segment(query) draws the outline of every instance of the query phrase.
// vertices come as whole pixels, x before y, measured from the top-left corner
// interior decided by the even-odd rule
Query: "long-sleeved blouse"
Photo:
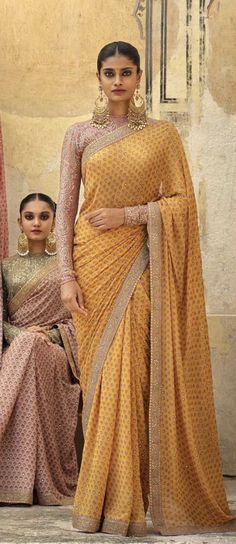
[[[78,210],[81,179],[81,161],[83,153],[88,144],[115,130],[127,122],[127,115],[120,117],[111,117],[109,125],[103,128],[97,128],[92,126],[89,121],[75,124],[69,127],[65,135],[62,150],[61,161],[60,184],[60,190],[57,211],[57,245],[60,273],[62,283],[73,280],[74,279],[72,254],[73,244],[74,226]],[[125,224],[134,225],[147,223],[147,205],[142,206],[124,207]]]

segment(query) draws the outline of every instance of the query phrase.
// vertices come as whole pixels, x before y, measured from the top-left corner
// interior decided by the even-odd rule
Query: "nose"
[[[119,74],[116,74],[114,84],[116,86],[120,86],[121,84],[121,79]]]
[[[35,224],[32,226],[37,227],[40,225],[40,218],[37,216],[35,216],[34,219],[33,223]]]

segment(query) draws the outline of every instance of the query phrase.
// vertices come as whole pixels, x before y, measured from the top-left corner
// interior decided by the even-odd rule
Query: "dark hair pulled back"
[[[105,45],[100,51],[97,60],[97,69],[100,74],[101,66],[102,68],[102,63],[108,58],[117,55],[122,55],[126,57],[133,62],[133,64],[137,66],[137,72],[141,71],[140,70],[140,56],[137,49],[134,46],[127,42],[120,41],[116,41]]]
[[[42,201],[47,203],[53,212],[55,217],[56,211],[56,203],[47,195],[43,193],[32,193],[23,198],[23,199],[20,204],[20,210],[19,208],[20,215],[27,203],[37,200]]]

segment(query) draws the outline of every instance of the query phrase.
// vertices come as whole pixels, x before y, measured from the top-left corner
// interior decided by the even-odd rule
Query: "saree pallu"
[[[211,530],[231,520],[223,484],[217,438],[199,245],[196,207],[188,168],[178,133],[171,124],[157,121],[136,134],[124,126],[88,145],[83,153],[82,170],[85,198],[75,230],[74,247],[74,266],[78,282],[82,288],[88,317],[74,316],[78,342],[80,379],[84,403],[83,416],[85,443],[74,506],[73,525],[82,531],[140,535],[146,532],[145,514],[150,494],[150,511],[155,530],[164,534],[188,533]],[[116,208],[148,203],[149,211],[149,252],[147,246],[147,226],[125,226],[98,234],[85,219],[86,212],[101,208]]]
[[[44,505],[72,504],[76,486],[77,474],[77,463],[74,439],[78,415],[78,407],[80,390],[78,382],[73,376],[75,369],[76,347],[73,326],[69,315],[62,306],[60,298],[60,290],[57,274],[55,258],[52,258],[49,264],[37,271],[27,283],[13,296],[8,306],[11,324],[23,329],[38,324],[48,330],[57,325],[60,330],[63,347],[44,340],[36,333],[22,331],[2,353],[0,369],[0,503],[23,503],[32,504],[35,491],[38,503]]]

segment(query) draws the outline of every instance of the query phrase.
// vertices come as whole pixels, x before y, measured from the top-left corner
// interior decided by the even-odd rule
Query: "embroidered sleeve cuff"
[[[138,225],[147,224],[148,220],[148,206],[146,205],[137,205],[139,206],[126,207],[124,208],[124,212],[125,216],[124,223],[126,225],[134,225],[134,226]]]
[[[62,274],[61,272],[60,283],[62,285],[71,281],[74,281],[75,279],[75,274],[74,270],[66,270],[65,272],[64,270]]]

